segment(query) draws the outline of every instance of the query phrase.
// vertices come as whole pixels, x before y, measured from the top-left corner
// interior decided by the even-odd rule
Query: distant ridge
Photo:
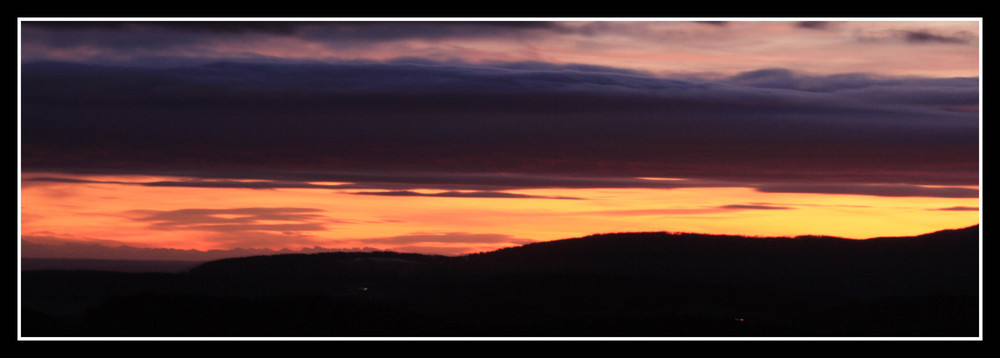
[[[715,255],[713,261],[736,260],[754,254],[777,260],[804,260],[802,255],[814,254],[820,257],[847,253],[842,250],[854,250],[857,254],[862,250],[923,249],[930,244],[939,244],[957,248],[972,249],[978,241],[979,224],[965,228],[943,230],[914,236],[878,237],[867,239],[849,239],[831,236],[821,236],[769,237],[673,232],[631,232],[596,234],[580,237],[538,242],[482,253],[464,255],[456,257],[387,251],[369,252],[344,252],[280,254],[231,258],[208,261],[192,269],[193,272],[207,272],[215,270],[230,270],[227,265],[240,265],[241,271],[257,264],[273,267],[285,263],[294,265],[355,262],[375,260],[420,263],[454,262],[484,264],[503,262],[509,265],[522,264],[552,265],[558,262],[574,261],[584,266],[604,261],[622,260],[618,266],[635,264],[643,259],[658,261],[671,258],[690,260],[700,254]],[[946,249],[938,246],[935,250]]]
[[[935,291],[951,292],[960,288],[974,288],[974,277],[967,277],[969,272],[975,272],[978,264],[979,225],[966,228],[942,231],[910,237],[893,237],[859,240],[830,237],[754,237],[660,232],[605,234],[536,243],[470,256],[463,261],[466,270],[517,272],[548,271],[656,275],[687,279],[768,284],[814,286],[817,277],[836,277],[825,284],[829,289],[846,292],[863,285],[874,285],[887,292],[908,293]]]
[[[307,274],[319,277],[329,275],[368,275],[416,267],[450,276],[513,274],[585,274],[665,277],[675,281],[693,281],[827,291],[830,295],[845,296],[878,293],[882,295],[903,295],[966,292],[976,292],[976,277],[968,275],[978,269],[978,225],[967,228],[941,231],[910,237],[887,237],[862,240],[813,236],[785,237],[762,237],[656,232],[597,234],[584,237],[533,243],[489,252],[455,257],[386,252],[370,253],[329,253],[261,256],[220,260],[205,263],[191,270],[192,274],[207,275],[213,274],[246,275]]]
[[[25,271],[48,270],[82,270],[128,272],[157,272],[174,273],[186,271],[204,262],[203,261],[163,260],[116,260],[94,259],[69,259],[47,258],[21,258],[21,270]]]
[[[715,337],[724,336],[785,337],[789,336],[928,337],[976,336],[979,332],[979,226],[907,237],[890,237],[859,240],[812,236],[788,237],[753,237],[660,232],[603,234],[545,242],[457,257],[386,252],[294,254],[246,257],[207,262],[182,273],[139,273],[84,271],[22,271],[22,313],[26,336],[397,336],[486,336]]]
[[[448,258],[445,256],[429,255],[383,251],[381,252],[336,252],[305,254],[284,254],[223,259],[203,263],[191,268],[189,272],[193,274],[269,275],[278,272],[323,275],[327,273],[334,273],[339,274],[346,270],[369,271],[388,268],[406,267],[416,264],[439,262]]]
[[[918,247],[930,243],[941,242],[971,249],[979,239],[979,224],[965,228],[944,230],[915,236],[887,237],[878,237],[867,239],[848,239],[830,236],[765,237],[692,233],[650,232],[633,232],[596,234],[583,237],[540,242],[484,253],[469,255],[473,259],[490,260],[494,258],[506,260],[531,260],[543,255],[550,259],[559,257],[576,259],[583,255],[591,255],[595,258],[613,255],[617,253],[628,254],[634,257],[653,257],[666,258],[676,254],[686,255],[704,253],[724,254],[732,253],[744,256],[753,249],[796,250],[799,254],[822,249],[874,249],[897,242],[907,247]]]
[[[915,236],[917,238],[926,238],[949,239],[957,239],[977,237],[979,235],[980,225],[975,225],[964,228],[939,230],[935,232],[923,234]],[[905,236],[899,237],[893,236],[895,237],[876,237],[867,240],[880,239],[903,239],[910,238]]]

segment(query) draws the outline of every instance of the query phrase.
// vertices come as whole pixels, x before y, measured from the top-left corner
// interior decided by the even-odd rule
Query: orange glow
[[[596,233],[639,231],[659,231],[766,236],[826,235],[854,238],[912,235],[978,224],[979,210],[942,210],[948,208],[979,208],[979,199],[766,193],[747,188],[625,189],[540,189],[512,191],[508,193],[552,197],[571,197],[577,200],[541,198],[491,198],[357,195],[348,190],[314,189],[251,189],[158,187],[112,183],[25,182],[21,191],[21,235],[29,241],[93,243],[114,246],[208,250],[244,248],[298,249],[314,247],[335,248],[374,248],[401,251],[446,251],[452,253],[487,251],[528,242],[578,237]],[[110,182],[139,182],[173,180],[178,178],[88,177],[79,179]]]

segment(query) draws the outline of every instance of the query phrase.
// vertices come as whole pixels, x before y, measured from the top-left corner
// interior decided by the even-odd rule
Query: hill
[[[201,261],[165,260],[122,260],[100,259],[68,259],[46,258],[29,258],[21,257],[21,270],[26,271],[53,270],[87,270],[133,272],[184,272],[202,263]]]
[[[854,240],[826,237],[768,238],[675,233],[619,233],[538,243],[486,253],[456,257],[392,253],[333,253],[262,256],[206,262],[184,273],[137,273],[85,271],[30,271],[22,273],[22,335],[27,336],[302,336],[447,337],[456,336],[709,337],[868,336],[975,337],[978,333],[979,227],[907,237]]]

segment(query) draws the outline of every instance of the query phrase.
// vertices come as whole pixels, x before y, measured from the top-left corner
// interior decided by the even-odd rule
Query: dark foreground
[[[655,233],[608,234],[538,244],[462,257],[449,257],[391,253],[341,253],[250,257],[209,262],[183,273],[145,273],[43,270],[22,272],[21,337],[979,337],[979,226],[913,237],[853,240],[819,237],[789,239]]]

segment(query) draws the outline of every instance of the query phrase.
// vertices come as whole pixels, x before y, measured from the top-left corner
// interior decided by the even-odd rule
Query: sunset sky
[[[760,236],[829,235],[850,238],[913,235],[980,224],[981,146],[981,19],[545,19],[244,19],[156,19],[21,19],[19,27],[19,226],[21,257],[200,259],[273,252],[370,249],[453,255],[607,232],[659,231]]]

